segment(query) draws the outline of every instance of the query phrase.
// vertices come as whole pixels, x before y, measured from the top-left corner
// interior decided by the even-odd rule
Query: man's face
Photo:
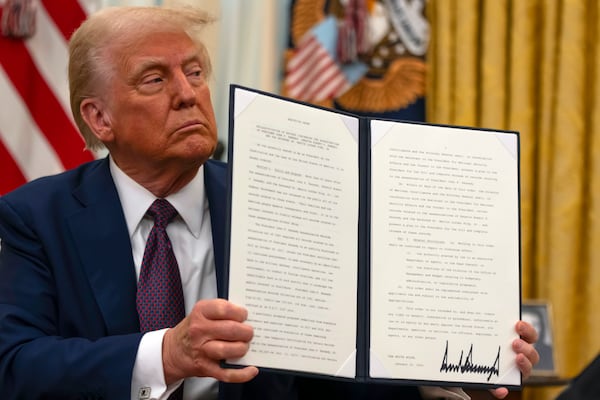
[[[185,168],[203,163],[213,153],[217,140],[216,123],[203,67],[205,61],[191,39],[185,34],[172,32],[151,34],[120,50],[113,59],[116,66],[116,73],[104,93],[104,97],[111,134],[105,143],[119,166],[125,170],[139,170],[143,168]]]

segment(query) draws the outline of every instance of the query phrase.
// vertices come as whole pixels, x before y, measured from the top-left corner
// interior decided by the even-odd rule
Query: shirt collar
[[[154,195],[123,172],[116,164],[113,159],[109,155],[110,167],[110,171],[117,189],[125,217],[130,238],[132,237],[134,232],[150,206],[156,198]],[[195,238],[199,238],[202,219],[207,203],[205,200],[205,192],[203,175],[203,166],[201,166],[196,175],[186,186],[176,193],[170,195],[166,198],[178,212],[185,223],[188,229]]]

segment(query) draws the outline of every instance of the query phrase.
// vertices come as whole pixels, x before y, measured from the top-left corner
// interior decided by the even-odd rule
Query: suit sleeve
[[[92,298],[85,297],[85,282],[77,279],[77,272],[66,268],[57,260],[49,261],[46,243],[39,236],[36,218],[24,208],[18,214],[4,198],[0,198],[0,372],[3,381],[0,387],[0,399],[124,399],[130,396],[131,375],[141,334],[132,332],[119,335],[105,336],[106,331]],[[73,291],[63,289],[71,286],[75,287]],[[72,262],[64,259],[65,265]]]

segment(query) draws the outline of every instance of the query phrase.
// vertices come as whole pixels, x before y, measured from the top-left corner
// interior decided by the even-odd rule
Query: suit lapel
[[[136,288],[136,278],[131,246],[126,223],[115,186],[110,173],[108,159],[98,162],[98,166],[82,179],[82,184],[72,194],[83,204],[81,209],[69,218],[69,225],[84,268],[86,270],[89,282],[107,327],[108,334],[139,332],[139,323],[135,304]]]
[[[89,282],[104,319],[109,334],[139,332],[139,324],[135,301],[137,284],[130,240],[120,201],[110,172],[108,158],[98,162],[97,166],[81,178],[82,184],[72,193],[82,205],[81,209],[69,217],[68,223],[83,266],[87,274]],[[206,191],[210,210],[218,294],[223,297],[225,285],[224,259],[226,208],[226,164],[208,161],[204,169]]]
[[[204,165],[205,186],[207,196],[209,203],[213,241],[218,296],[223,298],[226,281],[224,263],[224,251],[226,239],[225,235],[227,207],[225,207],[227,199],[227,169],[226,164],[209,160]]]

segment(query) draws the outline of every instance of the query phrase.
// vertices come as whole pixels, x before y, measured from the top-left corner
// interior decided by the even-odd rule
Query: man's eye
[[[201,77],[202,75],[202,70],[200,69],[196,69],[198,70],[193,70],[188,73],[188,76],[195,77]]]
[[[156,76],[152,77],[149,77],[143,80],[143,83],[146,84],[151,84],[160,83],[164,80],[160,77]]]

